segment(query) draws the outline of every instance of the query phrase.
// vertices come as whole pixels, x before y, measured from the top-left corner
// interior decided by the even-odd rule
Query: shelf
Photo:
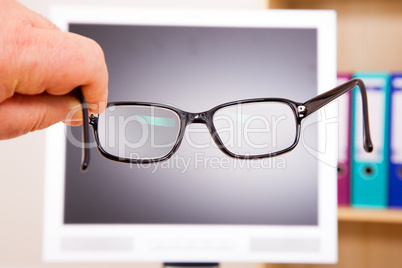
[[[338,220],[342,222],[360,222],[381,223],[402,223],[402,210],[392,209],[359,209],[347,207],[338,207]]]
[[[400,28],[402,24],[402,1],[398,0],[324,0],[268,0],[268,8],[305,9],[332,9],[337,11],[337,37],[338,71],[344,72],[365,71],[386,71],[393,72],[402,70],[402,55],[401,51],[402,35]]]

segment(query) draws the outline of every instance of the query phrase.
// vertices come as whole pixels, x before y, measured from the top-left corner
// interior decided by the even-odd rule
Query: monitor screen
[[[256,261],[268,253],[309,253],[319,260],[325,246],[317,233],[306,237],[273,237],[268,234],[275,230],[320,230],[320,195],[319,126],[315,123],[308,124],[302,130],[303,141],[291,152],[276,157],[248,160],[230,158],[218,149],[205,125],[195,123],[187,126],[186,133],[178,151],[169,160],[148,164],[131,164],[112,161],[101,156],[95,147],[91,148],[91,164],[86,172],[80,171],[81,151],[80,145],[82,129],[66,127],[63,146],[62,198],[59,209],[62,222],[58,224],[67,230],[97,226],[105,229],[107,235],[90,234],[86,241],[80,232],[60,235],[58,255],[71,261],[89,259],[97,252],[92,245],[105,243],[106,250],[115,254],[117,249],[127,244],[126,252],[122,252],[120,260],[180,261],[194,255],[194,261]],[[319,64],[319,26],[308,25],[304,27],[288,25],[232,25],[215,23],[210,26],[207,19],[193,23],[165,23],[149,22],[156,14],[149,10],[147,21],[127,23],[116,19],[112,24],[109,20],[79,21],[72,15],[63,22],[69,31],[94,39],[103,48],[109,72],[109,101],[135,101],[167,104],[188,112],[201,112],[226,102],[254,98],[282,98],[303,102],[317,95],[319,82]],[[236,240],[236,233],[244,229],[250,232],[248,239]],[[197,241],[197,229],[207,233],[204,239]],[[233,228],[231,233],[215,236],[223,228]],[[127,234],[112,231],[121,226],[129,230]],[[156,234],[170,229],[174,235],[160,236]],[[244,252],[236,256],[239,244],[244,242]],[[266,13],[255,11],[255,16],[270,15],[271,10]],[[224,21],[225,11],[214,15]],[[168,17],[172,11],[166,9],[163,14]],[[163,253],[150,258],[152,252]],[[179,12],[186,14],[193,12],[188,10]],[[250,10],[243,14],[250,17]],[[334,176],[336,169],[330,168]]]
[[[103,157],[93,147],[91,165],[87,172],[83,172],[78,168],[81,160],[81,149],[67,141],[65,204],[64,211],[64,223],[189,224],[236,224],[317,225],[318,219],[317,187],[318,169],[314,157],[301,147],[287,154],[272,158],[244,160],[230,158],[215,147],[206,125],[188,125],[188,134],[172,159],[152,164],[128,164],[111,161]],[[201,112],[228,101],[262,97],[280,97],[302,101],[315,95],[317,90],[317,29],[278,29],[164,26],[143,26],[71,24],[68,30],[91,38],[98,42],[104,50],[109,72],[109,101],[143,101],[169,104],[191,112]],[[81,128],[75,128],[76,137],[81,136]],[[312,139],[315,143],[317,131],[312,131]]]

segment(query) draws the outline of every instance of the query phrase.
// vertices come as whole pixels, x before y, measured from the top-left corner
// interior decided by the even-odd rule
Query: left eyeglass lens
[[[106,109],[104,113],[100,114],[98,120],[98,136],[100,145],[104,151],[114,156],[121,158],[140,160],[161,158],[169,153],[173,148],[177,140],[180,130],[180,119],[177,113],[169,109],[153,106],[120,105],[118,106],[111,106]]]
[[[297,134],[297,127],[295,113],[288,104],[280,102],[249,102],[251,103],[236,104],[224,107],[215,112],[213,118],[213,122],[219,138],[227,150],[234,154],[244,156],[255,156],[271,154],[287,149],[295,142]]]

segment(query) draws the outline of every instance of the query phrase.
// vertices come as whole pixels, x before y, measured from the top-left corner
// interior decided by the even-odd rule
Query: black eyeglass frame
[[[88,145],[89,139],[89,125],[92,126],[97,148],[102,156],[114,161],[137,164],[144,164],[153,163],[169,159],[177,150],[182,142],[187,125],[194,123],[201,123],[206,125],[214,141],[220,150],[228,156],[233,158],[242,159],[254,159],[274,157],[288,152],[294,149],[297,145],[300,139],[301,127],[302,120],[308,116],[345,93],[358,86],[360,90],[362,98],[364,148],[366,152],[372,152],[373,148],[370,134],[367,95],[365,85],[361,79],[355,78],[331,90],[317,96],[303,103],[281,98],[262,98],[248,99],[229,102],[216,106],[207,111],[196,113],[187,112],[175,107],[158,103],[142,102],[114,102],[108,103],[107,107],[118,106],[146,106],[162,108],[170,110],[176,113],[180,119],[180,128],[176,142],[170,151],[162,157],[149,159],[139,159],[123,158],[110,154],[103,149],[99,142],[98,127],[98,117],[94,114],[88,115],[88,108],[84,97],[79,87],[77,91],[83,108],[83,151],[81,169],[84,170],[88,168],[90,154]],[[285,149],[270,153],[258,155],[239,155],[233,153],[225,147],[218,134],[213,123],[213,117],[216,111],[229,106],[259,102],[269,102],[282,103],[288,105],[291,109],[295,117],[296,134],[295,139],[292,145]]]

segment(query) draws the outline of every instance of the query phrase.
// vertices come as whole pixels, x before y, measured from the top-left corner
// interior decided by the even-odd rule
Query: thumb
[[[82,114],[79,101],[72,95],[68,95],[56,96],[45,93],[31,96],[16,94],[0,104],[0,140],[13,138],[34,131],[46,128],[58,122],[63,121],[72,125],[78,125],[82,123]]]

